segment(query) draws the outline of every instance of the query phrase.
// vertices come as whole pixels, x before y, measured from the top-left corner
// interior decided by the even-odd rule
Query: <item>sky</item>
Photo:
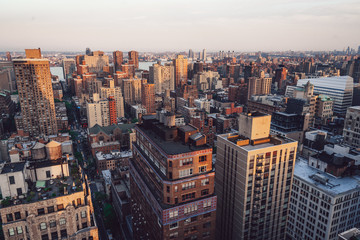
[[[165,51],[186,51],[190,48],[197,52],[206,47],[207,52],[225,50],[249,52],[253,51],[314,50],[342,50],[348,46],[357,49],[360,44],[360,0],[181,0],[61,0],[0,0],[0,51],[22,51],[26,48],[35,48],[39,47],[44,51],[85,51],[86,46],[96,50],[110,51],[117,50],[126,51],[130,50],[158,52]]]

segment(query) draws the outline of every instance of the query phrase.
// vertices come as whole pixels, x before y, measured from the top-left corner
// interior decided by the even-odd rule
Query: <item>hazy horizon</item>
[[[219,50],[241,52],[250,52],[261,51],[265,52],[284,51],[325,51],[342,50],[348,46],[357,49],[360,44],[360,2],[349,0],[312,1],[308,0],[276,0],[272,1],[258,0],[226,1],[202,0],[192,1],[188,0],[174,1],[155,0],[151,1],[139,0],[126,0],[120,1],[110,0],[101,2],[92,0],[86,1],[71,1],[67,0],[56,2],[40,0],[34,1],[19,0],[8,2],[0,0],[0,28],[2,35],[0,42],[0,51],[11,51],[22,52],[26,48],[40,48],[44,51],[67,52],[84,51],[87,46],[94,50],[110,51],[119,50],[125,51],[134,50],[145,52],[187,51],[191,49],[197,52],[204,48],[209,52],[218,52]]]

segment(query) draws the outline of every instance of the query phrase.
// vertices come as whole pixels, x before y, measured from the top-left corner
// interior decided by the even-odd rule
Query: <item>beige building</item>
[[[187,75],[188,61],[183,55],[179,55],[173,60],[175,79],[175,89],[181,86],[182,82],[186,82],[187,80]]]
[[[114,81],[113,79],[109,79],[108,82],[109,82],[109,86],[107,87],[102,87],[100,90],[101,95],[101,99],[107,99],[111,96],[114,97],[116,103],[116,107],[117,117],[120,118],[124,117],[124,101],[122,93],[121,87],[115,87],[114,85]]]
[[[86,176],[82,172],[77,165],[71,164],[71,171],[73,175],[69,175],[69,166],[66,159],[60,159],[56,161],[27,162],[13,163],[6,164],[1,167],[0,178],[8,178],[0,183],[1,190],[5,189],[7,184],[16,185],[18,188],[15,195],[2,195],[10,197],[3,201],[0,211],[4,235],[6,240],[13,240],[32,239],[45,240],[49,239],[94,240],[98,240],[98,229],[95,223],[91,198],[91,194]],[[37,173],[45,171],[45,175],[34,175],[35,170]],[[27,187],[21,191],[19,189],[23,184]],[[58,166],[61,166],[62,171],[58,172]],[[25,169],[25,164],[30,167]],[[56,178],[54,174],[59,174]]]
[[[101,51],[95,51],[90,55],[84,55],[84,59],[86,64],[88,65],[89,69],[90,72],[94,72],[97,73],[102,72],[104,67],[109,65],[109,57],[106,55]]]
[[[208,71],[204,72],[200,72],[194,75],[192,81],[192,85],[196,85],[199,90],[209,90],[215,88],[220,76],[218,72],[211,71]]]
[[[159,64],[155,64],[149,68],[150,82],[155,84],[155,93],[158,94],[164,93],[167,90],[174,90],[175,85],[174,82],[174,76],[175,78],[174,71],[174,66],[171,64],[165,64],[165,66],[163,66]]]
[[[49,60],[41,58],[41,53],[40,49],[26,49],[26,59],[16,59],[13,61],[18,89],[23,123],[24,131],[29,132],[30,135],[35,136],[42,134],[49,135],[57,134],[58,131],[55,112],[55,108],[50,69]]]
[[[130,79],[124,79],[123,82],[123,90],[124,102],[131,105],[141,103],[141,88],[143,80],[138,78],[134,78]]]
[[[99,94],[93,94],[93,99],[89,101],[86,103],[86,107],[88,123],[88,127],[90,128],[97,124],[101,126],[110,126],[109,101],[106,99],[101,99],[99,98]]]
[[[238,240],[249,239],[265,239],[272,240],[285,239],[285,233],[288,207],[297,147],[297,142],[292,140],[273,136],[270,135],[270,126],[271,116],[260,113],[255,113],[247,115],[240,115],[239,122],[239,132],[219,135],[217,145],[216,175],[215,180],[217,200],[217,239],[234,239]]]
[[[360,106],[352,106],[354,107],[349,107],[347,110],[344,128],[343,130],[344,142],[350,146],[357,148],[359,148],[360,146]]]
[[[271,90],[272,79],[270,78],[264,78],[266,77],[260,78],[256,77],[253,77],[249,78],[248,94],[248,98],[251,98],[251,96],[258,95],[266,95],[270,94]]]

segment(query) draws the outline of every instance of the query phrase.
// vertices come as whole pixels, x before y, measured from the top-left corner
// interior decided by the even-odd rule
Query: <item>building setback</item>
[[[297,142],[289,139],[271,136],[270,131],[271,116],[256,112],[248,115],[240,115],[239,122],[239,133],[219,135],[217,145],[216,176],[216,194],[218,199],[217,218],[217,239],[237,240],[254,239],[263,239],[272,240],[285,239],[286,225],[288,206],[292,181],[293,169],[297,147]]]
[[[179,128],[174,125],[176,115],[170,115],[161,123],[153,116],[144,116],[142,124],[136,126],[136,141],[133,145],[133,158],[130,162],[130,178],[131,186],[133,226],[133,239],[152,239],[156,240],[165,239],[215,239],[216,202],[217,198],[214,194],[214,177],[215,173],[212,167],[212,148],[206,144],[206,137],[199,133],[197,129],[188,125]]]

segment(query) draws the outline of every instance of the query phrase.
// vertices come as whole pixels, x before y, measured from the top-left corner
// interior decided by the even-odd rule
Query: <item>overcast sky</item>
[[[127,51],[131,49],[141,51],[178,51],[191,49],[198,51],[205,48],[209,51],[227,50],[244,51],[307,50],[341,50],[345,47],[349,46],[357,49],[360,44],[360,0],[181,0],[63,0],[59,1],[51,0],[0,0],[0,51],[22,51],[26,48],[35,48],[40,47],[44,51],[71,51],[84,50],[87,46],[94,50],[102,50],[106,51],[119,50]]]

